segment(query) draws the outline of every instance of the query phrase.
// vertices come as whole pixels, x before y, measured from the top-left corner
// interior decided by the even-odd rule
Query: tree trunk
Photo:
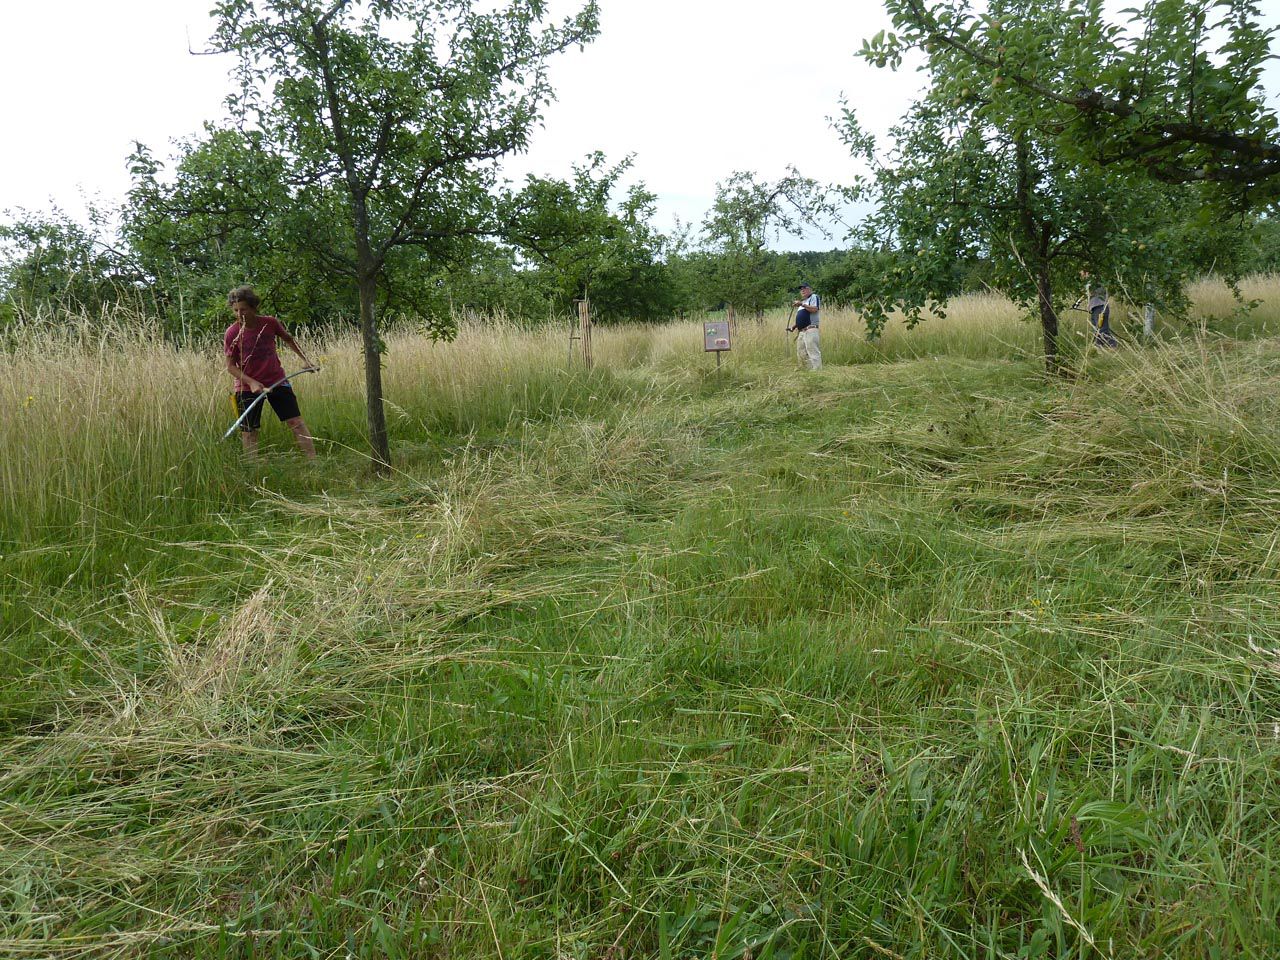
[[[1030,146],[1025,137],[1021,135],[1015,143],[1015,156],[1017,167],[1017,181],[1016,192],[1018,216],[1023,236],[1024,264],[1033,275],[1042,327],[1046,369],[1049,374],[1057,375],[1062,372],[1058,357],[1057,343],[1059,328],[1058,317],[1053,307],[1050,271],[1050,250],[1052,231],[1050,224],[1037,219],[1033,204],[1039,176],[1033,165]]]
[[[390,473],[390,454],[384,407],[381,371],[381,342],[378,332],[375,311],[377,276],[372,270],[361,269],[358,278],[361,326],[365,369],[367,421],[374,471],[382,476]]]
[[[1051,283],[1048,258],[1040,257],[1038,267],[1038,274],[1036,282],[1044,345],[1046,368],[1047,372],[1053,375],[1061,373],[1061,368],[1058,359],[1057,343],[1059,328],[1058,317],[1053,307]]]

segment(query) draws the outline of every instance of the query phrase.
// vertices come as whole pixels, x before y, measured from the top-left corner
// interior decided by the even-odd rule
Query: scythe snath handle
[[[293,377],[306,373],[318,373],[321,369],[314,365],[301,369],[282,378],[265,389],[252,401],[223,435],[224,440],[230,437],[258,404],[262,402],[270,391],[283,384]]]

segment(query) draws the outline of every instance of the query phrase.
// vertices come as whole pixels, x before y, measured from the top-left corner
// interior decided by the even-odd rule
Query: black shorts
[[[241,424],[241,431],[246,432],[256,432],[261,428],[262,409],[268,402],[279,419],[283,422],[300,416],[300,410],[295,393],[289,385],[281,385],[267,393],[265,402],[257,405]],[[236,403],[238,413],[242,414],[260,394],[249,392],[237,392]]]

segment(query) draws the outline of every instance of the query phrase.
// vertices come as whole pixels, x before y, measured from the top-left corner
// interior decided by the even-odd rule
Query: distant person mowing
[[[819,337],[819,323],[820,297],[814,292],[809,284],[805,283],[800,288],[800,299],[794,300],[792,306],[797,308],[792,329],[797,330],[797,354],[802,367],[811,370],[821,369],[821,359]]]
[[[251,287],[244,286],[231,290],[227,301],[237,319],[226,331],[223,344],[227,371],[235,380],[237,412],[243,414],[261,393],[286,377],[276,346],[277,337],[282,340],[308,365],[312,365],[296,342],[276,317],[258,315],[259,298]],[[279,419],[292,431],[299,447],[310,461],[316,457],[313,440],[301,415],[297,399],[290,384],[286,381],[269,390],[266,399]],[[257,453],[263,403],[258,403],[241,424],[243,451],[252,459]]]
[[[1111,315],[1108,291],[1104,285],[1091,279],[1090,274],[1083,270],[1080,277],[1086,282],[1086,292],[1082,299],[1087,300],[1087,308],[1090,315],[1090,320],[1094,333],[1094,345],[1101,347],[1117,347],[1118,341],[1108,323]]]

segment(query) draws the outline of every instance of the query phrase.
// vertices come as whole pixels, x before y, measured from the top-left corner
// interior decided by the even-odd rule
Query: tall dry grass
[[[125,542],[152,567],[107,589],[24,594],[26,647],[2,674],[11,735],[0,741],[0,954],[37,957],[816,957],[1273,956],[1278,945],[1280,687],[1276,470],[1280,470],[1277,345],[1190,334],[1142,349],[1085,353],[1074,380],[1046,380],[1034,358],[1035,331],[1004,306],[972,301],[919,329],[866,344],[852,316],[831,311],[822,328],[828,370],[799,375],[779,316],[744,326],[719,375],[695,324],[597,330],[597,371],[568,370],[563,332],[468,326],[453,345],[392,337],[387,380],[402,469],[390,483],[358,483],[361,379],[355,342],[338,337],[318,350],[327,372],[298,384],[305,412],[329,444],[311,480],[284,481],[300,464],[275,424],[272,458],[247,471],[217,438],[230,419],[215,353],[170,350],[121,329],[112,344],[39,335],[11,361],[84,411],[32,422],[66,434],[53,456],[22,432],[32,472],[5,475],[75,493],[41,508],[74,511],[33,525],[28,550],[45,570],[69,543],[79,552]],[[166,501],[101,486],[75,435],[126,473],[138,444],[156,445],[135,481]],[[134,408],[152,402],[126,385],[143,376],[189,423]],[[194,470],[165,478],[159,455],[191,447]],[[67,382],[79,362],[98,372],[91,388]],[[100,518],[94,548],[79,516]],[[119,421],[150,434],[114,438]]]
[[[216,343],[204,350],[169,345],[146,316],[123,315],[67,318],[8,330],[5,342],[6,375],[0,389],[0,541],[5,551],[73,549],[119,530],[144,528],[153,522],[197,524],[252,499],[235,440],[219,439],[235,415]],[[529,329],[504,321],[472,318],[460,325],[456,340],[440,343],[407,331],[390,335],[385,370],[388,416],[395,441],[412,447],[574,411],[584,412],[627,396],[634,403],[715,365],[702,351],[698,322],[596,328],[593,372],[570,356],[567,328],[551,326]],[[828,365],[860,364],[932,357],[1031,359],[1039,353],[1039,332],[1004,299],[982,295],[963,298],[912,331],[893,321],[879,340],[867,341],[857,315],[836,309],[824,312],[821,343]],[[363,379],[359,346],[352,335],[337,335],[307,347],[325,370],[296,384],[304,413],[326,454],[354,469],[364,447]],[[784,331],[786,316],[775,312],[761,322],[741,321],[727,366],[783,377],[794,365],[793,340]],[[1193,287],[1193,324],[1162,331],[1189,334],[1225,322],[1240,307],[1223,285],[1205,281]],[[1247,320],[1231,320],[1232,333],[1268,333],[1277,323],[1280,280],[1260,277],[1244,284],[1244,296],[1265,301]],[[285,454],[291,443],[269,413],[265,418],[268,451]],[[1066,341],[1087,342],[1087,319],[1071,313],[1064,320]],[[1130,335],[1137,328],[1121,307],[1115,324]]]

